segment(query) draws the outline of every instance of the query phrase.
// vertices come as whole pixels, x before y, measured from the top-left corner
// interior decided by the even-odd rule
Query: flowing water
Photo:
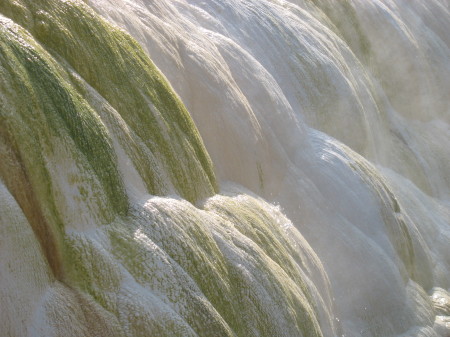
[[[0,336],[197,336],[450,337],[450,3],[446,0],[85,0],[0,0]]]

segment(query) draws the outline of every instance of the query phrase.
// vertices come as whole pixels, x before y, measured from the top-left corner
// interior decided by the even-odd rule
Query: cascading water
[[[0,336],[364,336],[450,337],[450,160],[450,9],[447,0],[247,0],[86,0],[0,0]]]

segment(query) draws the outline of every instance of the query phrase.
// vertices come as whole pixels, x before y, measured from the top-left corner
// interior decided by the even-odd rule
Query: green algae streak
[[[39,107],[47,114],[53,113],[62,118],[71,138],[75,140],[77,146],[87,157],[95,172],[103,184],[111,201],[116,209],[123,212],[126,208],[120,181],[116,175],[108,137],[99,125],[98,115],[88,105],[85,89],[63,72],[74,70],[88,85],[96,90],[120,115],[134,134],[134,155],[131,159],[145,182],[149,193],[159,195],[174,192],[192,202],[214,194],[217,188],[211,162],[189,113],[151,61],[136,42],[124,32],[108,24],[97,16],[90,8],[78,1],[30,1],[22,0],[1,2],[0,12],[27,30],[38,44],[46,50],[37,52],[37,59],[43,58],[48,66],[33,63],[28,65],[28,55],[18,55],[18,62],[23,62],[24,84],[34,90],[42,90],[50,98]],[[169,181],[163,181],[161,173],[151,163],[147,149],[160,165],[159,170],[169,173]],[[56,69],[55,62],[64,65],[64,69]],[[35,96],[38,101],[41,93],[37,92]],[[28,99],[28,94],[24,93],[23,98]]]

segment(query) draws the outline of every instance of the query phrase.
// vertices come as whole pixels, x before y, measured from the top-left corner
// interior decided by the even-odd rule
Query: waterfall
[[[450,337],[450,83],[450,8],[447,0],[208,0],[4,0],[0,1],[0,336],[197,336]]]

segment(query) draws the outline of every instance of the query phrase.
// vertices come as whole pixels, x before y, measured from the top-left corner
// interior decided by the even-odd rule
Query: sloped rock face
[[[450,243],[450,146],[448,90],[450,86],[450,13],[445,1],[369,1],[167,0],[155,1],[89,0],[4,0],[0,7],[0,336],[385,336],[446,337],[449,333]]]

